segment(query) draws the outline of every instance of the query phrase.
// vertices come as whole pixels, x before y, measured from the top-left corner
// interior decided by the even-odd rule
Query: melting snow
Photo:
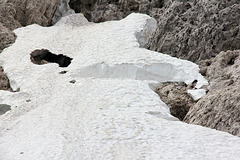
[[[120,21],[114,21],[97,24],[87,23],[81,14],[74,14],[63,19],[54,26],[50,27],[43,27],[36,25],[32,25],[14,30],[18,38],[14,44],[1,53],[0,59],[5,71],[9,77],[12,88],[19,91],[14,93],[0,91],[0,103],[12,106],[10,111],[0,117],[0,159],[7,160],[52,159],[77,159],[130,159],[238,159],[240,155],[240,138],[226,133],[198,126],[186,124],[179,121],[174,117],[170,115],[169,109],[160,99],[157,94],[150,89],[149,84],[170,81],[180,81],[188,84],[196,80],[198,81],[196,88],[207,85],[207,81],[199,74],[199,69],[196,64],[144,49],[146,42],[156,27],[156,21],[148,16],[141,14],[132,14]],[[61,54],[72,58],[71,64],[63,69],[54,63],[38,65],[31,62],[30,55],[35,49],[46,49],[57,55]]]

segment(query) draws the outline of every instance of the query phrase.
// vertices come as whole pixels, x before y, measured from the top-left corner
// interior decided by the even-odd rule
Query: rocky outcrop
[[[54,14],[59,3],[59,0],[43,0],[45,1],[39,0],[33,0],[35,1],[29,0],[7,0],[3,5],[3,7],[12,9],[11,10],[11,12],[6,12],[11,19],[11,23],[13,21],[18,22],[18,28],[20,23],[21,26],[24,26],[35,23],[44,26],[49,26],[51,23],[52,18]]]
[[[52,19],[52,20],[51,24],[53,25],[57,23],[62,17],[76,13],[74,12],[75,11],[71,9],[68,4],[70,0],[60,0],[60,2],[56,10]]]
[[[9,29],[4,26],[0,23],[0,52],[6,47],[13,43],[15,40],[15,36],[13,32]]]
[[[175,1],[167,8],[158,11],[159,13],[155,12],[160,17],[157,19],[159,25],[155,35],[152,40],[149,44],[149,49],[153,50],[174,56],[180,58],[187,59],[196,62],[200,60],[208,59],[215,56],[222,51],[232,50],[240,48],[240,28],[239,24],[240,14],[240,0],[234,0],[229,1],[223,0],[224,1],[197,0],[193,1],[184,1],[183,2]]]
[[[240,50],[235,50],[237,51],[232,51],[222,52],[214,59],[211,65],[207,68],[206,75],[211,81],[210,82],[209,90],[208,94],[204,97],[195,105],[190,110],[186,116],[184,121],[188,123],[196,124],[212,128],[219,130],[226,131],[234,135],[240,136],[240,86]]]
[[[156,92],[160,97],[163,102],[167,104],[170,109],[171,114],[176,117],[180,120],[182,121],[188,112],[191,107],[196,103],[192,98],[187,92],[187,89],[192,89],[191,85],[187,86],[185,83],[181,82],[182,83],[172,82],[167,82],[165,83],[164,83],[156,89]]]
[[[12,91],[10,87],[9,81],[6,75],[5,73],[4,75],[4,71],[2,67],[0,65],[0,90],[7,90]]]
[[[69,4],[71,8],[75,10],[75,12],[79,13],[79,12],[83,13],[86,18],[90,21],[95,22],[100,22],[112,20],[117,20],[121,19],[134,12],[143,13],[151,15],[152,10],[156,8],[163,8],[161,7],[168,5],[166,4],[170,4],[170,0],[150,0],[152,1],[146,0],[113,0],[115,1],[109,0],[70,0]]]
[[[0,38],[1,39],[0,44],[0,52],[6,47],[10,44],[14,42],[15,38],[13,33],[11,31],[19,27],[26,26],[35,23],[44,26],[48,26],[51,24],[52,18],[56,10],[59,3],[59,0],[33,0],[35,1],[29,0],[8,0],[4,1],[0,1]]]

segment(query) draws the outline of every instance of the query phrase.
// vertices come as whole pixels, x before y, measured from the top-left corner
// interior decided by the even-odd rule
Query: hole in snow
[[[11,110],[11,106],[6,104],[0,104],[0,115],[2,115],[6,113],[7,111]]]
[[[57,55],[52,53],[49,50],[43,49],[39,50],[37,50],[33,51],[30,55],[32,56],[30,58],[33,63],[36,64],[40,65],[48,63],[55,63],[59,64],[59,67],[66,67],[70,65],[72,58],[66,56],[62,54]]]

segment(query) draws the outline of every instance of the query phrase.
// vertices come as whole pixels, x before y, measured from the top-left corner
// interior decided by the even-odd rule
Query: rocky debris
[[[125,17],[131,13],[135,12],[139,13],[143,13],[151,15],[152,10],[156,8],[163,8],[161,7],[168,5],[166,4],[170,4],[170,0],[151,0],[153,1],[145,0],[113,0],[82,0],[70,0],[69,4],[71,8],[75,10],[75,12],[79,13],[83,13],[86,18],[90,21],[95,22],[100,22],[112,20],[119,20]]]
[[[215,56],[222,51],[232,50],[240,48],[240,1],[238,0],[233,0],[229,1],[225,0],[221,1],[199,0],[192,0],[188,1],[175,1],[167,8],[165,8],[155,11],[159,18],[157,18],[158,22],[158,29],[155,34],[155,35],[149,43],[149,49],[164,53],[173,56],[189,60],[196,62],[200,60],[208,59]]]
[[[33,0],[35,1],[29,0],[7,0],[5,1],[1,1],[0,4],[0,40],[1,38],[0,45],[0,52],[6,47],[10,44],[14,42],[15,38],[13,33],[11,31],[17,28],[35,23],[44,26],[48,26],[51,24],[52,18],[54,14],[59,3],[59,0]]]
[[[170,107],[170,111],[172,115],[176,117],[180,120],[182,121],[189,110],[196,102],[193,101],[192,97],[188,95],[187,90],[187,85],[184,83],[170,82],[166,82],[157,88],[156,92],[160,97],[162,101]]]
[[[92,17],[92,13],[94,9],[95,5],[96,3],[96,5],[100,3],[95,0],[70,0],[69,4],[70,8],[72,8],[76,13],[80,13],[84,14],[84,15],[89,21],[93,21],[95,22]]]
[[[209,91],[206,96],[205,96],[200,100],[193,106],[185,117],[184,121],[188,123],[196,124],[212,128],[223,131],[225,131],[237,136],[240,136],[240,86],[240,50],[222,52],[214,58],[212,64],[207,68],[206,75],[210,82]]]
[[[4,26],[0,23],[0,54],[2,50],[6,47],[7,47],[15,41],[15,37],[16,38],[14,33],[9,29]]]
[[[35,1],[29,0],[7,0],[3,5],[3,7],[7,8],[11,8],[12,12],[7,12],[5,13],[9,16],[7,17],[12,17],[10,23],[13,20],[22,26],[26,26],[34,23],[38,24],[42,26],[49,26],[51,23],[52,18],[56,10],[60,0],[33,0]],[[16,28],[15,26],[14,30]]]
[[[4,72],[3,68],[0,66],[0,90],[5,90],[12,91],[12,89],[11,89],[9,81],[5,73]]]

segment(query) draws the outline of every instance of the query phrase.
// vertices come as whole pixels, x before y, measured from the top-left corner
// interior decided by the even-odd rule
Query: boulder
[[[5,73],[4,72],[3,68],[0,66],[0,90],[5,90],[12,91],[10,87],[10,84],[8,79]]]
[[[43,0],[45,1],[39,0],[33,0],[35,1],[27,0],[7,0],[4,4],[4,6],[11,6],[10,8],[16,12],[6,13],[10,15],[9,16],[13,17],[15,21],[19,22],[21,25],[22,26],[26,26],[30,24],[34,24],[35,23],[44,26],[48,26],[51,24],[52,18],[55,12],[60,1],[61,0]]]
[[[70,8],[68,4],[69,2],[69,0],[60,0],[60,2],[56,10],[52,19],[52,20],[51,24],[53,25],[57,23],[62,17],[73,14],[76,12]]]
[[[182,121],[188,112],[189,110],[196,102],[195,103],[193,99],[187,92],[188,87],[185,83],[169,82],[165,82],[156,89],[156,92],[160,97],[163,102],[167,104],[170,109],[171,114],[176,117],[180,120]]]

